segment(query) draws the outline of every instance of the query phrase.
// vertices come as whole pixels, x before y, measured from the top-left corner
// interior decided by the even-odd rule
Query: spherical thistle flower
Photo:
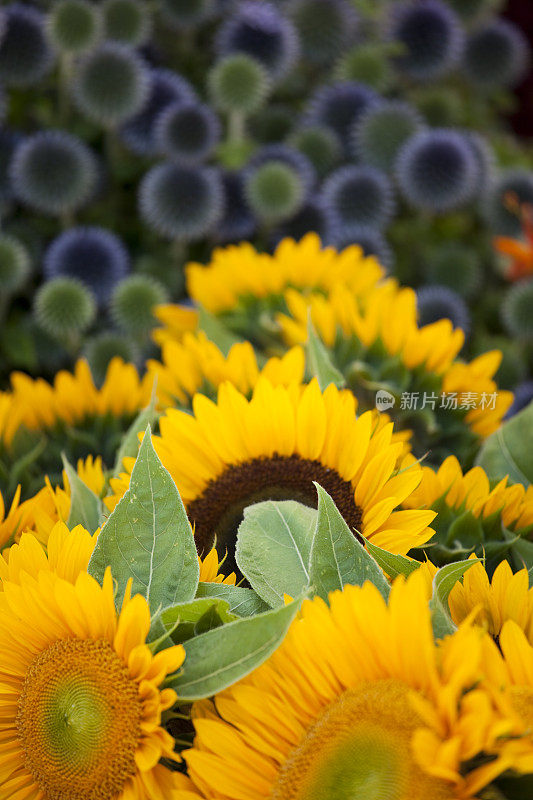
[[[20,241],[11,235],[0,233],[0,290],[8,294],[21,288],[24,284],[30,272],[30,257],[28,251]]]
[[[430,126],[438,128],[448,128],[456,126],[461,126],[464,122],[465,111],[463,102],[455,89],[444,86],[435,85],[421,88],[412,93],[411,98],[424,119]]]
[[[533,380],[528,380],[514,387],[513,391],[514,397],[513,402],[507,413],[506,418],[507,419],[515,415],[528,406],[533,400]]]
[[[318,176],[323,177],[337,164],[341,157],[342,149],[338,138],[334,132],[326,126],[309,124],[300,127],[288,138],[288,144],[305,156],[312,165]]]
[[[519,28],[512,23],[501,18],[493,18],[471,32],[467,38],[462,63],[462,70],[465,77],[474,87],[484,90],[498,89],[512,86],[519,82],[527,68],[530,52],[526,37]]]
[[[316,180],[316,175],[310,162],[304,155],[288,145],[282,144],[271,144],[258,149],[247,164],[246,171],[253,171],[264,165],[274,161],[283,163],[292,169],[298,174],[302,184],[305,195],[309,194]]]
[[[372,106],[361,114],[352,131],[352,143],[353,151],[359,160],[387,172],[392,170],[399,150],[406,141],[423,127],[423,121],[416,109],[409,104],[401,101],[391,100]]]
[[[468,22],[475,19],[485,12],[497,12],[504,4],[505,0],[447,0],[448,5],[464,20]]]
[[[156,122],[154,132],[157,149],[160,153],[177,162],[185,164],[197,164],[207,159],[210,155],[219,141],[221,130],[220,122],[216,114],[209,106],[195,102],[171,104],[160,114]]]
[[[13,3],[5,6],[5,29],[0,41],[0,82],[9,87],[24,87],[31,86],[38,82],[51,70],[54,60],[54,53],[48,41],[45,31],[45,17],[39,10],[31,6],[20,3]]]
[[[352,245],[356,245],[361,246],[364,256],[374,256],[383,267],[390,273],[394,264],[394,255],[390,246],[382,233],[374,229],[370,229],[365,227],[351,229],[349,233],[334,226],[334,232],[333,237],[336,248],[340,251]]]
[[[396,162],[396,176],[401,190],[408,202],[416,208],[428,212],[443,213],[459,207],[470,200],[477,189],[479,177],[476,160],[471,146],[463,135],[458,131],[443,129],[421,130],[409,139],[400,150]]]
[[[379,101],[379,96],[371,89],[363,84],[352,82],[339,82],[320,87],[310,101],[307,117],[307,122],[330,127],[339,138],[346,150],[350,148],[351,131],[363,112],[369,107]]]
[[[95,319],[96,311],[96,302],[93,294],[81,281],[68,277],[52,279],[42,285],[34,297],[34,311],[36,320],[39,326],[54,338],[63,339],[80,334],[86,331]]]
[[[101,6],[103,17],[105,37],[109,40],[120,42],[126,45],[137,47],[144,44],[150,36],[152,24],[149,6],[145,0],[105,0]]]
[[[453,290],[463,297],[470,297],[482,288],[483,273],[478,252],[474,248],[454,242],[443,242],[431,250],[425,258],[424,263],[424,274],[429,283],[445,286]]]
[[[326,180],[322,188],[322,193],[325,201],[332,211],[335,225],[344,236],[351,237],[353,231],[358,231],[362,228],[379,230],[385,227],[393,214],[395,205],[392,186],[385,174],[373,167],[350,165],[335,170]]]
[[[161,13],[163,19],[169,26],[178,30],[194,28],[203,24],[211,18],[216,12],[216,5],[214,0],[157,0]]]
[[[63,277],[73,278],[80,281],[92,291],[100,305],[107,302],[116,284],[126,277],[130,269],[129,255],[121,239],[111,231],[98,227],[73,227],[58,236],[51,244],[45,254],[43,265],[44,276],[48,279]]]
[[[105,379],[108,368],[112,360],[118,357],[126,363],[134,363],[138,357],[138,352],[130,337],[111,331],[105,331],[86,340],[83,353],[89,364],[91,372],[97,385],[101,385]]]
[[[388,55],[384,49],[377,47],[375,43],[359,43],[337,60],[334,72],[334,79],[341,81],[360,82],[380,92],[387,91],[394,79]]]
[[[302,54],[309,62],[320,65],[329,65],[353,40],[358,24],[358,18],[351,4],[345,0],[291,0],[287,10],[296,27],[299,37]]]
[[[168,647],[154,655],[146,641],[150,625],[150,609],[142,595],[131,597],[132,583],[130,579],[118,611],[115,607],[115,583],[108,568],[101,585],[83,569],[74,580],[63,579],[50,570],[42,570],[35,578],[22,571],[17,581],[3,581],[0,678],[5,699],[0,708],[0,723],[4,738],[3,787],[5,796],[14,798],[21,791],[29,797],[116,800],[131,798],[172,797],[183,784],[184,778],[161,764],[161,758],[175,760],[174,741],[161,724],[161,715],[177,701],[176,693],[160,684],[181,666],[185,654],[182,645]]]
[[[294,126],[294,109],[289,105],[282,104],[269,101],[266,105],[261,108],[250,117],[247,121],[247,129],[253,139],[259,144],[270,144],[277,143],[286,139],[289,135]]]
[[[57,0],[52,6],[47,18],[46,27],[49,38],[56,49],[65,53],[77,54],[90,49],[95,45],[100,36],[102,29],[102,19],[99,9],[87,0]]]
[[[533,341],[533,280],[515,283],[508,289],[501,306],[501,316],[503,324],[508,333],[512,336],[530,341]]]
[[[133,50],[124,45],[112,42],[105,42],[83,58],[78,66],[74,84],[74,99],[81,112],[90,119],[107,127],[114,127],[135,114],[142,108],[148,96],[149,86],[148,71],[141,57]]]
[[[481,207],[486,221],[492,232],[498,235],[511,237],[519,239],[522,237],[522,220],[519,209],[520,206],[533,205],[533,171],[518,167],[504,170],[491,181]]]
[[[290,218],[301,208],[305,195],[305,189],[300,176],[296,169],[283,161],[271,159],[253,169],[248,169],[245,180],[245,195],[249,206],[259,219],[269,224],[275,223]]]
[[[11,184],[19,201],[42,214],[57,216],[77,210],[89,200],[95,188],[97,177],[97,169],[96,160],[91,150],[78,138],[63,131],[41,131],[26,138],[17,148],[13,156],[9,170]]]
[[[213,230],[222,216],[224,209],[224,194],[219,172],[212,168],[180,166],[172,163],[162,163],[147,171],[139,187],[139,208],[141,216],[147,224],[163,236],[183,241],[193,241],[201,238]]]
[[[285,222],[274,231],[272,238],[274,246],[287,237],[300,241],[307,233],[312,232],[317,234],[324,246],[331,244],[333,239],[334,224],[333,215],[327,204],[319,197],[313,197],[308,199],[295,216]]]
[[[219,29],[216,40],[216,48],[219,55],[224,57],[236,53],[243,53],[258,59],[275,81],[282,78],[289,70],[295,62],[299,53],[298,35],[292,22],[284,16],[279,8],[272,4],[263,0],[244,0],[228,16]]]
[[[120,129],[121,138],[132,151],[140,155],[152,155],[156,154],[155,131],[155,125],[159,116],[169,105],[180,102],[193,102],[196,98],[195,92],[187,80],[180,75],[168,69],[158,68],[149,70],[148,74],[149,80],[148,96],[141,110],[127,121]]]
[[[224,214],[218,222],[213,234],[215,240],[222,243],[243,241],[252,237],[256,227],[256,222],[246,202],[244,190],[244,183],[242,174],[237,172],[226,172],[221,175],[224,195]]]
[[[474,131],[465,130],[463,133],[466,141],[471,148],[477,165],[478,179],[477,187],[474,193],[479,197],[484,197],[488,186],[493,178],[496,160],[494,153],[488,141],[480,134]]]
[[[228,112],[240,112],[244,114],[250,114],[262,106],[268,94],[270,87],[270,82],[267,71],[254,57],[243,54],[237,54],[228,56],[218,61],[210,72],[208,78],[210,93],[215,105],[223,111]]]
[[[432,285],[420,288],[417,292],[417,298],[418,318],[420,327],[434,323],[442,319],[449,319],[455,328],[460,328],[468,335],[471,322],[469,310],[463,298],[456,292],[445,286]]]
[[[450,7],[439,0],[420,0],[416,3],[402,2],[394,5],[390,12],[389,29],[389,38],[403,45],[405,52],[396,58],[396,63],[399,69],[411,78],[422,81],[431,81],[448,73],[457,63],[463,50],[464,38],[462,27],[456,15]]]
[[[133,336],[144,336],[156,325],[156,319],[153,314],[154,307],[168,301],[168,296],[165,288],[159,281],[146,275],[136,274],[128,277],[116,286],[111,301],[111,315],[117,326],[127,334]]]

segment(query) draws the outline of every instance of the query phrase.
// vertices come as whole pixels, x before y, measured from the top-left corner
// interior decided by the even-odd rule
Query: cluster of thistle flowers
[[[183,263],[191,258],[206,260],[214,243],[250,239],[267,251],[285,235],[299,236],[311,229],[339,247],[356,240],[412,285],[431,283],[420,291],[420,315],[424,322],[446,315],[466,331],[473,326],[472,351],[488,349],[506,329],[528,338],[520,313],[499,314],[499,279],[490,250],[490,233],[516,233],[519,222],[505,204],[510,191],[522,202],[533,199],[533,179],[518,145],[504,135],[497,113],[527,65],[527,46],[520,32],[498,16],[495,2],[349,2],[345,0],[295,0],[278,4],[240,1],[229,8],[217,1],[109,0],[98,5],[83,0],[7,4],[1,9],[0,83],[3,87],[0,184],[3,224],[0,252],[3,326],[0,344],[0,371],[5,375],[14,367],[49,376],[81,352],[86,355],[99,381],[113,355],[143,363],[154,303],[181,296]],[[526,377],[526,346],[505,343],[507,374],[500,377],[509,389]],[[485,280],[494,283],[471,326],[467,304]],[[493,149],[504,153],[498,170]]]

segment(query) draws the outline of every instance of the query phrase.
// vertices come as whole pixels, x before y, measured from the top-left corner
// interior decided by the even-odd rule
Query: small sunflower
[[[514,574],[507,561],[502,561],[495,570],[491,581],[483,564],[479,562],[470,567],[464,575],[462,582],[458,581],[451,590],[448,600],[451,614],[455,623],[459,624],[475,612],[474,621],[485,628],[492,637],[497,641],[506,621],[513,620],[524,632],[529,642],[533,645],[533,589],[529,589],[529,575],[527,569],[523,569]]]
[[[221,319],[229,329],[261,346],[270,342],[276,312],[286,310],[285,293],[292,288],[304,294],[328,294],[337,283],[345,285],[357,296],[365,296],[384,276],[384,270],[374,256],[365,256],[360,245],[351,245],[340,253],[330,247],[323,248],[319,236],[309,232],[298,242],[289,238],[283,239],[273,254],[259,253],[248,242],[215,249],[209,266],[191,262],[186,269],[187,293],[197,305]],[[154,334],[159,344],[167,338],[180,338],[184,331],[194,329],[195,319],[191,310],[179,307],[163,306],[157,315],[166,327]]]
[[[16,535],[24,526],[28,518],[29,510],[24,504],[20,504],[21,487],[18,486],[10,506],[6,515],[6,505],[0,491],[0,548],[13,539]]]
[[[392,407],[389,412],[399,427],[413,429],[417,455],[422,456],[429,451],[433,462],[438,463],[450,452],[455,452],[465,461],[471,461],[481,440],[496,430],[512,401],[512,393],[499,390],[493,379],[501,360],[501,352],[492,350],[466,364],[456,359],[464,343],[464,334],[446,318],[420,328],[417,319],[416,293],[412,289],[399,287],[391,280],[367,293],[363,304],[347,286],[336,285],[328,297],[314,296],[308,299],[294,290],[286,294],[290,315],[278,313],[277,318],[285,342],[291,346],[307,342],[309,312],[318,334],[329,351],[332,359],[364,407],[374,407],[378,389],[389,391]]]
[[[454,800],[473,797],[463,776],[463,764],[478,754],[475,722],[463,713],[463,703],[480,674],[481,633],[466,625],[438,646],[434,642],[423,577],[415,573],[407,582],[400,578],[393,585],[388,605],[372,583],[331,593],[329,606],[319,598],[304,602],[300,616],[292,625],[282,645],[262,667],[211,700],[195,704],[192,715],[196,731],[195,747],[183,753],[191,780],[187,790],[177,795],[177,800],[192,800],[198,796],[215,800],[347,800],[358,796],[387,800]]]
[[[229,380],[244,394],[251,392],[261,375],[268,377],[273,384],[288,385],[293,382],[301,383],[304,377],[305,365],[305,356],[302,347],[294,347],[281,358],[275,357],[268,359],[262,369],[259,368],[257,357],[250,342],[240,342],[232,345],[226,357],[216,344],[208,338],[203,331],[194,334],[186,332],[180,342],[169,339],[163,343],[161,361],[149,360],[147,364],[149,373],[155,381],[158,399],[161,405],[189,405],[193,395],[199,391],[213,397],[222,382]]]
[[[250,401],[229,382],[220,385],[216,404],[201,393],[194,396],[192,405],[194,414],[170,408],[160,420],[161,436],[153,438],[156,451],[176,483],[193,524],[199,553],[208,552],[215,538],[228,552],[228,562],[231,566],[237,529],[246,506],[264,499],[294,499],[309,505],[316,505],[315,480],[329,492],[352,530],[359,532],[381,547],[400,554],[424,544],[433,533],[428,527],[434,517],[434,511],[395,510],[415,489],[421,477],[421,468],[412,456],[404,454],[404,441],[393,439],[393,424],[377,425],[373,411],[356,417],[356,401],[350,392],[340,391],[332,384],[322,393],[316,379],[306,386],[274,386],[267,378],[261,377]],[[128,487],[130,475],[125,473],[111,483],[115,495],[104,500],[111,509]],[[132,468],[132,459],[125,461],[126,469]]]
[[[182,783],[182,778],[159,763],[162,757],[174,759],[174,741],[161,725],[161,714],[177,701],[174,690],[159,688],[167,675],[176,671],[185,659],[182,646],[171,647],[154,656],[145,642],[150,626],[150,613],[145,599],[138,595],[132,598],[128,589],[120,613],[115,611],[112,575],[108,569],[102,586],[84,572],[72,583],[44,570],[35,578],[23,574],[17,583],[4,580],[0,601],[2,624],[0,632],[0,719],[1,741],[0,780],[4,800],[39,799],[46,800],[167,800]]]
[[[489,542],[500,542],[498,561],[505,550],[505,540],[511,548],[513,536],[529,536],[533,530],[533,487],[526,488],[521,484],[509,484],[508,477],[501,480],[492,488],[487,475],[481,466],[476,466],[464,474],[456,456],[448,456],[436,472],[431,467],[423,467],[423,476],[419,485],[404,503],[406,508],[430,508],[438,513],[434,523],[435,535],[431,552],[433,558],[450,556],[455,550],[456,554],[475,551],[481,557]]]
[[[27,462],[22,481],[22,494],[25,498],[35,493],[42,482],[42,474],[50,475],[53,483],[59,483],[62,451],[73,462],[92,453],[100,453],[105,464],[113,464],[116,449],[123,435],[139,411],[149,404],[153,379],[148,375],[140,378],[134,365],[115,358],[110,362],[104,382],[100,388],[95,385],[87,362],[83,360],[77,362],[73,373],[62,371],[58,372],[52,385],[41,379],[33,379],[22,373],[12,373],[10,398],[12,413],[6,416],[0,434],[2,445],[0,456],[1,474],[6,475],[7,485],[4,489],[7,493],[14,492],[15,487],[10,485],[9,478],[12,467],[22,456],[27,455]]]

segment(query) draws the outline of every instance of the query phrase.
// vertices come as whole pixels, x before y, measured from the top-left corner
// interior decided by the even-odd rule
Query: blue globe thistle
[[[335,80],[343,81],[360,82],[380,92],[388,90],[394,81],[394,74],[390,62],[389,54],[385,48],[377,46],[375,42],[367,43],[360,42],[347,52],[337,61],[333,76]]]
[[[123,43],[135,47],[144,44],[150,36],[152,25],[149,6],[144,0],[105,0],[102,7],[105,35],[107,39]]]
[[[197,240],[213,231],[224,212],[224,196],[223,187],[219,172],[213,168],[199,167],[187,167],[167,162],[155,166],[146,173],[139,187],[139,208],[141,216],[148,225],[165,237],[182,241],[192,241]]]
[[[476,162],[478,175],[477,183],[477,187],[475,191],[476,196],[483,197],[494,176],[495,164],[496,162],[494,153],[488,141],[479,133],[472,131],[464,131],[463,134],[467,143],[471,148]]]
[[[333,244],[333,237],[334,225],[333,216],[329,207],[320,196],[308,199],[296,215],[279,226],[274,232],[272,238],[272,243],[274,247],[284,238],[289,237],[299,241],[309,232],[316,232],[324,245]]]
[[[358,26],[358,17],[350,3],[345,0],[292,0],[288,7],[288,12],[298,31],[302,53],[309,62],[320,65],[328,65],[339,56],[340,52],[352,42]]]
[[[269,92],[271,83],[267,70],[259,61],[251,56],[241,53],[229,55],[215,63],[209,74],[208,79],[210,94],[216,107],[227,113],[235,112],[246,115],[254,112],[262,106]]]
[[[332,213],[335,226],[347,237],[351,238],[354,232],[359,232],[363,229],[380,230],[387,225],[393,214],[395,205],[392,186],[385,174],[370,166],[351,166],[342,167],[333,172],[324,183],[322,190],[323,196]]]
[[[54,239],[45,254],[43,265],[44,276],[49,280],[59,277],[67,277],[79,280],[92,291],[100,306],[107,302],[115,286],[130,272],[130,257],[120,238],[113,233],[103,228],[88,226],[73,228],[64,232]]]
[[[453,241],[451,242],[441,242],[428,253],[424,261],[424,274],[427,279],[428,283],[446,286],[464,297],[470,297],[482,288],[483,274],[479,253],[473,248]]]
[[[19,133],[6,128],[0,128],[0,208],[12,199],[13,195],[13,190],[10,175],[10,167],[14,153],[22,138]]]
[[[371,89],[363,84],[352,82],[337,82],[332,84],[320,87],[311,100],[307,117],[307,122],[330,127],[338,137],[347,151],[349,151],[351,135],[353,128],[364,111],[379,101],[379,96]]]
[[[306,157],[312,165],[319,177],[324,177],[340,161],[342,148],[338,138],[334,132],[326,126],[308,124],[299,128],[289,137],[288,143]]]
[[[509,419],[528,406],[533,400],[533,381],[529,380],[521,383],[514,388],[514,399],[512,404],[506,414],[505,419]]]
[[[19,201],[41,213],[54,216],[71,212],[79,208],[89,200],[95,188],[97,175],[96,161],[94,156],[84,143],[76,137],[63,131],[42,131],[26,138],[17,148],[10,164],[10,180]]]
[[[472,147],[459,131],[445,129],[422,130],[410,138],[400,150],[396,162],[396,175],[401,191],[410,204],[423,211],[442,213],[458,208],[472,198],[478,186],[479,178],[478,168]]]
[[[523,77],[529,61],[529,46],[523,33],[512,23],[499,17],[488,21],[470,33],[466,42],[462,64],[463,74],[472,85],[480,89],[497,89],[515,85]]]
[[[94,121],[106,127],[114,127],[136,114],[143,106],[149,94],[149,76],[144,62],[136,52],[124,45],[112,42],[106,42],[88,54],[79,64],[74,85],[74,98],[81,112]]]
[[[533,171],[522,168],[511,168],[503,171],[491,181],[482,205],[482,210],[491,231],[499,235],[521,238],[522,233],[522,223],[519,210],[519,206],[523,204],[533,205]]]
[[[246,171],[245,182],[245,194],[248,205],[259,219],[268,225],[276,224],[292,217],[299,211],[303,204],[305,197],[305,191],[298,171],[285,161],[271,159]]]
[[[400,42],[406,51],[395,60],[400,70],[412,78],[423,81],[430,81],[440,77],[449,72],[458,62],[464,46],[464,37],[462,28],[457,16],[449,6],[439,0],[419,0],[419,2],[404,2],[394,5],[391,11],[389,35],[392,40]]]
[[[514,283],[508,290],[501,305],[501,316],[504,327],[510,335],[528,341],[533,341],[533,279]]]
[[[144,338],[157,323],[153,313],[154,307],[168,301],[167,289],[158,281],[149,275],[135,274],[128,277],[115,287],[111,302],[111,315],[116,325],[126,333],[136,338]]]
[[[387,172],[393,169],[398,152],[406,141],[423,127],[423,121],[417,110],[406,102],[392,100],[383,102],[369,108],[361,114],[352,131],[353,141],[353,150],[359,160]]]
[[[29,254],[26,248],[20,240],[8,234],[0,234],[0,291],[7,294],[16,291],[22,287],[29,276],[31,263]]]
[[[457,293],[448,287],[444,286],[433,285],[420,288],[417,292],[418,322],[420,326],[430,324],[442,319],[450,319],[455,328],[460,328],[468,335],[471,322],[469,310],[463,298]]]
[[[365,256],[375,256],[379,262],[388,272],[392,271],[394,264],[394,255],[390,246],[382,233],[374,229],[363,228],[353,228],[348,236],[342,229],[336,229],[334,236],[334,243],[337,250],[341,251],[350,246],[355,244],[361,247]]]
[[[180,75],[170,70],[159,68],[149,70],[149,88],[147,98],[142,109],[122,126],[120,132],[121,137],[128,147],[138,155],[152,155],[156,153],[155,130],[155,125],[160,114],[170,105],[179,102],[191,102],[196,99],[196,95],[192,87],[187,80]]]
[[[194,28],[205,23],[216,13],[216,7],[215,0],[159,0],[159,5],[163,19],[169,26],[179,30]]]
[[[273,79],[278,80],[286,74],[298,58],[299,46],[298,37],[292,22],[286,18],[276,6],[263,0],[243,0],[222,24],[218,32],[216,43],[217,52],[223,57],[235,53],[243,53],[251,56],[261,62]]]
[[[56,0],[47,16],[46,28],[50,40],[57,49],[64,53],[78,54],[88,50],[95,45],[100,36],[102,29],[102,21],[99,9],[86,0]]]
[[[246,202],[244,190],[244,184],[242,174],[237,172],[225,172],[222,176],[222,181],[225,201],[224,206],[224,214],[217,224],[213,237],[216,241],[221,243],[238,242],[251,238],[256,228],[256,222]]]
[[[271,144],[260,147],[247,164],[246,172],[250,173],[256,170],[260,167],[271,162],[280,162],[286,165],[293,170],[299,177],[304,195],[307,196],[311,190],[316,180],[316,174],[310,162],[307,157],[297,150],[285,144]]]
[[[13,3],[4,8],[4,31],[0,41],[0,81],[7,86],[18,87],[25,87],[33,85],[39,81],[51,70],[54,60],[54,53],[47,39],[45,31],[45,17],[40,11],[33,7],[20,3]]]
[[[73,278],[62,277],[54,279],[42,285],[34,297],[33,309],[37,323],[44,331],[54,338],[61,340],[75,339],[89,328],[96,316],[96,303],[93,295],[81,282]]]
[[[220,138],[221,128],[218,117],[209,106],[195,102],[188,103],[175,103],[170,106],[158,117],[155,128],[155,139],[158,151],[164,155],[180,163],[187,164],[194,164],[202,162],[212,153]]]

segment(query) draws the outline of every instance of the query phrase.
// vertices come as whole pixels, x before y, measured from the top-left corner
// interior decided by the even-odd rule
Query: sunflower
[[[523,630],[529,642],[533,645],[533,589],[529,589],[529,575],[527,569],[523,569],[514,574],[507,561],[502,561],[495,570],[491,581],[484,565],[480,562],[475,564],[467,570],[461,582],[457,582],[452,589],[448,599],[451,614],[455,623],[459,624],[475,612],[474,618],[477,624],[482,625],[494,639],[498,640],[505,622],[511,619]]]
[[[493,379],[501,360],[501,352],[492,350],[466,364],[456,359],[465,341],[462,330],[454,329],[450,320],[444,319],[419,328],[417,320],[416,294],[412,289],[399,287],[391,280],[367,293],[363,304],[347,286],[336,285],[328,297],[315,296],[308,298],[293,290],[286,295],[290,314],[277,314],[277,320],[284,340],[289,346],[307,342],[309,312],[318,334],[329,351],[332,362],[337,366],[364,407],[375,407],[377,389],[386,390],[391,407],[389,412],[399,427],[414,429],[416,455],[428,453],[436,464],[452,451],[458,454],[465,463],[471,461],[481,440],[496,430],[512,401],[512,393],[499,390]]]
[[[249,242],[214,250],[211,262],[207,267],[198,263],[191,263],[186,268],[187,293],[196,304],[217,317],[233,332],[261,346],[269,344],[276,312],[286,310],[285,292],[293,287],[304,294],[328,294],[336,284],[347,285],[356,296],[364,296],[384,277],[384,270],[374,256],[364,256],[362,248],[354,244],[340,252],[330,247],[323,248],[319,236],[309,232],[298,242],[288,238],[281,241],[273,255],[257,252]],[[193,330],[199,319],[190,308],[162,306],[156,313],[166,328],[153,333],[158,344],[169,338],[180,339],[185,330]]]
[[[116,449],[123,435],[139,411],[148,405],[151,393],[152,379],[149,375],[140,378],[134,365],[115,358],[110,362],[104,382],[100,388],[94,384],[87,361],[81,360],[77,362],[73,373],[62,371],[58,372],[52,385],[41,379],[33,379],[22,373],[14,373],[11,377],[12,389],[10,395],[12,413],[4,417],[4,425],[0,432],[2,447],[0,454],[0,480],[7,484],[1,488],[9,495],[16,489],[12,484],[15,464],[23,458],[25,467],[22,477],[22,494],[24,498],[34,494],[42,483],[43,474],[50,475],[53,484],[60,482],[61,452],[65,453],[71,462],[93,453],[100,453],[105,464],[112,465]]]
[[[263,666],[210,701],[203,701],[192,707],[196,734],[194,747],[183,753],[191,780],[187,792],[178,793],[177,800],[191,800],[198,795],[213,800],[347,800],[354,797],[371,797],[385,800],[452,800],[474,796],[466,788],[461,764],[478,754],[475,723],[462,709],[469,691],[479,676],[482,633],[464,624],[454,635],[438,645],[434,642],[423,577],[416,573],[405,582],[402,577],[394,582],[388,605],[372,583],[360,587],[348,586],[329,595],[329,606],[319,598],[305,601],[300,616],[292,625],[282,645]]]
[[[25,506],[20,504],[20,499],[21,487],[18,486],[6,516],[6,505],[0,491],[0,548],[12,539],[19,532],[26,522],[29,514],[29,509]]]
[[[174,759],[173,739],[161,726],[161,713],[176,703],[175,691],[159,687],[168,674],[175,672],[183,663],[184,653],[182,646],[171,647],[154,656],[145,641],[151,624],[147,602],[140,595],[130,598],[130,582],[120,613],[115,611],[113,581],[108,569],[102,586],[84,572],[72,583],[44,570],[35,578],[22,574],[17,584],[5,579],[0,599],[2,626],[0,633],[0,783],[4,800],[40,799],[53,800],[135,800],[167,800],[183,781],[159,762],[161,758]]]
[[[268,377],[273,384],[287,385],[294,381],[299,383],[303,381],[305,366],[305,355],[302,347],[294,347],[281,358],[273,357],[260,370],[255,352],[250,342],[241,342],[233,344],[226,357],[216,344],[201,330],[198,334],[185,333],[181,342],[167,340],[162,346],[161,361],[151,360],[147,362],[148,371],[155,382],[158,399],[161,406],[178,405],[185,406],[190,404],[191,397],[199,391],[210,396],[216,395],[216,391],[222,382],[229,380],[244,394],[251,392],[261,374]]]
[[[193,398],[193,414],[170,408],[160,420],[161,436],[153,438],[156,451],[176,483],[194,526],[199,553],[208,552],[216,535],[219,544],[228,551],[228,562],[231,566],[237,529],[246,506],[263,499],[294,499],[309,505],[316,505],[315,481],[322,485],[332,497],[352,530],[360,532],[379,546],[401,554],[426,542],[433,532],[428,526],[434,517],[434,511],[395,510],[417,486],[421,476],[421,468],[411,455],[403,455],[404,442],[393,440],[393,425],[376,426],[373,411],[356,417],[356,401],[350,392],[340,391],[332,384],[322,393],[316,379],[306,386],[274,386],[267,378],[261,377],[250,401],[229,382],[220,385],[217,404],[200,393]],[[111,509],[129,486],[129,474],[123,473],[119,479],[110,481],[115,494],[104,501]],[[131,458],[125,465],[129,471],[133,462]]]
[[[457,543],[463,546],[463,552],[475,551],[481,557],[488,542],[500,542],[498,561],[505,551],[505,540],[511,549],[513,536],[528,537],[533,529],[533,487],[526,488],[521,484],[509,484],[508,476],[501,480],[492,488],[487,475],[481,466],[476,466],[464,474],[456,456],[448,456],[436,472],[429,467],[423,467],[423,476],[419,485],[404,503],[405,508],[430,508],[438,513],[434,525],[436,531],[432,549],[432,558],[449,555],[457,550]]]

